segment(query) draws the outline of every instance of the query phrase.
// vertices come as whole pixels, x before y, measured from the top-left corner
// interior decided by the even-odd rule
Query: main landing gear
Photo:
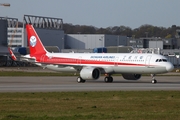
[[[112,78],[110,74],[106,75],[106,77],[104,78],[104,82],[108,83],[112,83],[113,81],[113,76]]]
[[[157,80],[155,78],[155,74],[151,74],[152,80],[152,84],[158,83],[157,82]]]
[[[85,80],[80,77],[78,77],[77,80],[78,83],[83,83],[87,80]]]
[[[105,79],[104,77],[104,82],[108,83],[112,83],[113,81],[113,77],[110,76],[112,75],[106,75]],[[81,78],[82,77],[77,77],[77,82],[79,83],[83,83],[87,81]]]

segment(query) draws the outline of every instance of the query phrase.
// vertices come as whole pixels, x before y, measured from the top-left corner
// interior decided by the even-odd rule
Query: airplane
[[[144,53],[51,53],[46,50],[41,41],[33,26],[31,24],[27,24],[26,26],[28,42],[30,50],[30,54],[24,56],[24,58],[33,63],[38,65],[42,67],[46,67],[52,70],[66,72],[78,72],[80,73],[78,77],[77,78],[77,82],[79,83],[83,83],[87,80],[96,80],[102,75],[100,74],[105,74],[104,82],[109,83],[113,82],[113,78],[112,75],[115,74],[121,74],[124,79],[129,80],[136,80],[140,79],[142,74],[151,74],[152,79],[151,83],[157,83],[157,80],[155,78],[155,74],[159,74],[166,73],[171,71],[175,68],[174,67],[171,62],[167,61],[166,57],[158,54]]]

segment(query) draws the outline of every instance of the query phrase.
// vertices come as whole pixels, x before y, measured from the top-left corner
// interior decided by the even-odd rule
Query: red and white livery
[[[113,77],[110,75],[115,74],[122,74],[123,78],[127,80],[138,80],[141,76],[141,74],[151,74],[152,76],[152,83],[156,83],[157,82],[154,77],[155,74],[166,73],[173,70],[174,67],[164,56],[156,54],[144,53],[138,54],[140,53],[49,53],[45,48],[42,43],[33,26],[27,23],[26,27],[28,38],[28,42],[30,50],[30,54],[23,57],[30,59],[36,64],[53,70],[59,71],[74,72],[79,72],[80,76],[77,78],[77,82],[85,82],[85,80],[95,80],[99,78],[101,74],[105,74],[106,75],[104,79],[105,82],[113,82]]]

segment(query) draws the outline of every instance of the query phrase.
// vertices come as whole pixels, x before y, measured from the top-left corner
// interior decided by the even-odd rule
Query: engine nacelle
[[[122,74],[123,78],[127,80],[137,80],[141,78],[141,74]]]
[[[98,78],[100,77],[100,73],[101,74],[99,69],[91,67],[84,67],[80,72],[80,77],[85,80],[99,79]]]

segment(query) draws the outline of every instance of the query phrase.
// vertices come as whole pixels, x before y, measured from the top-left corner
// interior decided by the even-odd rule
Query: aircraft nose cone
[[[174,65],[173,67],[172,63],[170,63],[166,66],[166,70],[169,72],[173,70],[174,69]]]

